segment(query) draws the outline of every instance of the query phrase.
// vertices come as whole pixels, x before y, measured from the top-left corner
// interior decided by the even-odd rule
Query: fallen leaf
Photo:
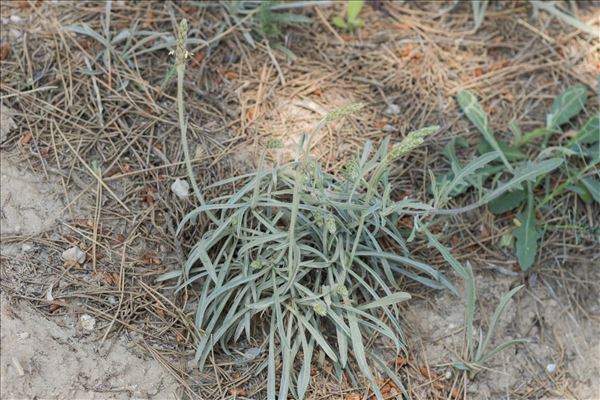
[[[192,61],[192,66],[196,67],[197,66],[203,61],[205,57],[205,53],[201,51],[195,54]]]
[[[224,73],[224,77],[227,79],[237,79],[239,78],[239,74],[235,71],[227,71]]]
[[[455,400],[457,400],[461,398],[461,391],[457,388],[456,387],[451,390],[451,397]]]
[[[112,277],[110,273],[104,270],[102,274],[107,283],[111,286],[115,285]]]
[[[246,390],[242,388],[230,388],[228,391],[228,393],[232,396],[246,396]]]
[[[386,119],[384,119],[375,123],[374,127],[378,129],[381,129],[388,124],[388,120]]]
[[[160,301],[157,301],[155,305],[155,306],[157,313],[161,319],[164,319],[166,315],[162,305]]]
[[[64,300],[58,300],[51,303],[48,308],[50,313],[54,313],[55,312],[66,304]]]
[[[414,44],[410,43],[402,49],[399,53],[399,56],[403,58],[408,57],[412,52],[414,48]]]
[[[9,44],[5,44],[0,47],[0,61],[4,61],[7,60],[10,53],[10,46]]]
[[[25,145],[29,143],[32,139],[33,136],[31,131],[27,132],[20,138],[20,143],[21,145]]]
[[[144,19],[141,25],[142,27],[147,28],[151,26],[154,21],[154,14],[152,8],[148,7],[144,15]]]
[[[118,285],[119,287],[121,279],[120,278],[120,273],[116,272],[114,272],[113,271],[112,276],[113,281],[117,287]]]
[[[429,379],[433,379],[433,375],[429,369],[425,367],[421,367],[420,366],[419,371],[425,378]]]
[[[350,393],[346,395],[345,400],[361,400],[359,394],[355,393]]]
[[[477,77],[481,77],[484,73],[483,68],[479,67],[478,66],[475,70],[475,76]]]

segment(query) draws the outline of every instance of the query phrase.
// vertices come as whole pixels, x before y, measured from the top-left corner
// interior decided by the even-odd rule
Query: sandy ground
[[[3,294],[1,298],[1,357],[0,370],[2,399],[48,398],[63,399],[166,399],[175,398],[176,382],[155,360],[142,357],[131,342],[125,337],[108,340],[99,348],[98,332],[88,324],[89,330],[84,328],[82,316],[74,312],[49,320],[28,306],[11,300]],[[1,228],[3,239],[13,234],[38,235],[43,231],[53,229],[64,216],[64,206],[59,184],[53,180],[47,181],[28,172],[9,158],[1,155],[1,203],[2,209]],[[2,243],[0,249],[3,256],[9,256],[17,260],[34,252],[33,257],[44,257],[44,251],[40,252],[26,241],[19,245]],[[12,279],[2,271],[5,282]],[[12,273],[19,273],[17,267]]]
[[[99,343],[90,337],[90,332],[85,329],[75,315],[48,320],[26,306],[11,302],[2,295],[1,319],[1,340],[2,356],[0,369],[1,381],[1,393],[3,399],[29,399],[33,398],[62,399],[177,399],[175,392],[178,386],[173,378],[156,361],[142,357],[128,342],[126,338],[106,341],[104,347],[98,348]]]
[[[497,335],[489,349],[509,339],[524,338],[529,340],[528,344],[515,346],[501,353],[487,364],[475,380],[467,384],[468,398],[477,399],[521,398],[566,399],[598,399],[600,395],[600,367],[597,362],[600,351],[600,328],[596,321],[585,318],[570,306],[568,295],[559,289],[555,292],[549,280],[522,289],[510,303],[497,328]],[[448,292],[435,297],[431,302],[418,301],[408,306],[404,321],[409,329],[413,351],[420,365],[427,365],[440,376],[457,373],[449,366],[459,360],[464,348],[464,302]],[[514,277],[488,272],[479,276],[477,280],[478,303],[485,306],[483,315],[487,319],[491,316],[500,297],[519,281]],[[596,292],[590,291],[588,309],[592,313],[600,312],[600,302]],[[425,386],[421,391],[423,398],[433,398],[430,387]],[[598,271],[590,267],[591,275],[598,280]],[[482,322],[476,320],[475,329]]]

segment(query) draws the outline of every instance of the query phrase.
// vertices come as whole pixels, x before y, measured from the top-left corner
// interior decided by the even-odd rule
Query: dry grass
[[[274,136],[291,146],[304,130],[309,130],[325,112],[357,100],[368,104],[365,112],[325,130],[313,147],[328,169],[335,170],[366,140],[379,141],[387,133],[397,142],[411,129],[434,124],[442,125],[442,132],[394,169],[395,195],[426,198],[427,167],[436,170],[446,167],[438,154],[451,137],[474,139],[477,135],[461,115],[452,96],[465,87],[477,93],[491,116],[492,127],[502,128],[515,119],[525,131],[541,124],[551,98],[575,81],[594,88],[599,65],[600,42],[543,15],[531,21],[526,3],[508,2],[491,8],[479,32],[473,32],[468,4],[437,3],[405,4],[380,1],[381,9],[365,6],[366,26],[355,35],[333,34],[328,23],[342,6],[309,11],[316,20],[309,29],[289,29],[285,43],[299,58],[293,62],[263,43],[252,50],[234,25],[226,23],[221,12],[183,3],[114,3],[110,19],[113,35],[138,21],[145,30],[173,33],[178,20],[187,17],[196,36],[212,43],[209,47],[197,46],[186,76],[185,90],[191,148],[200,185],[252,168],[261,143]],[[188,236],[174,237],[175,226],[193,203],[176,199],[168,189],[175,178],[185,176],[181,144],[178,139],[174,83],[162,86],[172,61],[165,48],[132,57],[129,64],[113,59],[107,64],[97,55],[104,50],[97,41],[65,31],[62,26],[87,23],[98,32],[104,32],[105,6],[93,2],[59,3],[25,1],[2,3],[2,19],[19,14],[24,22],[2,24],[2,43],[9,51],[2,63],[0,89],[3,103],[15,111],[19,130],[0,146],[3,151],[20,157],[24,165],[40,174],[60,176],[70,220],[54,231],[32,239],[48,248],[43,268],[29,264],[40,260],[3,260],[3,290],[27,300],[49,314],[42,288],[49,276],[65,282],[53,295],[65,307],[93,314],[101,322],[98,341],[126,332],[181,381],[183,391],[191,398],[231,398],[242,387],[247,397],[260,396],[263,380],[253,375],[262,359],[241,367],[233,360],[216,353],[205,372],[191,371],[187,364],[197,339],[192,328],[196,298],[192,291],[176,296],[164,285],[157,285],[153,278],[168,270],[179,268],[189,248]],[[562,291],[574,315],[589,317],[589,297],[597,287],[592,278],[571,271],[599,254],[589,227],[600,220],[600,210],[582,207],[574,195],[566,195],[553,207],[543,211],[541,218],[554,226],[574,226],[578,229],[550,229],[546,232],[538,266],[531,275]],[[468,258],[473,264],[511,273],[516,261],[494,245],[510,226],[510,215],[498,219],[483,209],[461,218],[452,217],[437,231],[447,238],[458,258]],[[398,366],[414,394],[427,385],[431,399],[464,398],[465,380],[443,381],[427,370],[427,361],[417,358]],[[315,399],[343,398],[353,391],[366,396],[366,389],[353,389],[347,380],[340,387],[326,364],[309,390]],[[76,243],[86,247],[93,269],[65,269],[59,260],[61,250]],[[597,3],[580,4],[580,17],[591,20],[600,16]],[[400,114],[387,115],[383,112],[391,102],[399,106]],[[91,170],[93,160],[102,168],[102,178],[95,177]],[[424,298],[433,294],[411,286],[408,290]],[[3,237],[4,242],[21,242],[29,237]],[[30,131],[33,138],[25,145],[19,140]],[[543,386],[534,390],[536,396],[549,392]],[[564,382],[556,382],[552,390],[559,389]],[[262,338],[247,347],[260,346]],[[429,263],[443,265],[441,258]]]

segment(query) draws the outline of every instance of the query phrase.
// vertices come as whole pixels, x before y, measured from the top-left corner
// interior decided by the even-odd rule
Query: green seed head
[[[337,232],[337,228],[336,221],[333,215],[329,214],[328,214],[325,219],[325,226],[329,233],[333,235]]]
[[[337,294],[343,297],[347,297],[349,294],[348,289],[343,285],[339,285],[336,290]]]
[[[267,148],[272,149],[279,149],[283,148],[283,144],[282,140],[275,138],[271,138],[267,143]]]
[[[253,260],[250,265],[251,269],[256,270],[262,268],[262,264],[260,260]]]
[[[349,180],[353,181],[357,179],[359,174],[360,170],[358,162],[355,158],[351,158],[353,159],[348,160],[344,169],[343,175]]]
[[[320,210],[317,210],[313,212],[313,217],[314,215],[315,222],[318,227],[322,227],[323,225],[323,218],[322,214]]]
[[[175,53],[176,59],[176,65],[179,66],[185,65],[186,60],[190,54],[186,48],[186,43],[188,28],[188,24],[186,19],[183,19],[180,23],[177,38],[177,45]]]
[[[338,119],[357,111],[363,108],[365,104],[359,103],[354,103],[356,104],[351,104],[343,107],[337,110],[331,112],[326,115],[325,120],[326,122],[330,122]]]
[[[318,303],[313,306],[313,309],[316,314],[320,316],[325,316],[327,313],[325,305],[322,303]]]
[[[420,145],[424,142],[424,137],[436,132],[439,130],[439,126],[432,126],[430,127],[426,127],[410,133],[405,137],[403,141],[393,147],[392,151],[388,153],[385,159],[386,162],[391,162],[400,157],[408,153]]]

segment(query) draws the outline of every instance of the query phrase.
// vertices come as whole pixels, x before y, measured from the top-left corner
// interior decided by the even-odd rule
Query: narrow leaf
[[[457,96],[457,100],[461,108],[468,118],[480,131],[486,140],[494,150],[498,151],[503,162],[509,171],[514,170],[494,137],[494,134],[488,123],[488,116],[483,110],[475,95],[467,91],[460,91]]]

